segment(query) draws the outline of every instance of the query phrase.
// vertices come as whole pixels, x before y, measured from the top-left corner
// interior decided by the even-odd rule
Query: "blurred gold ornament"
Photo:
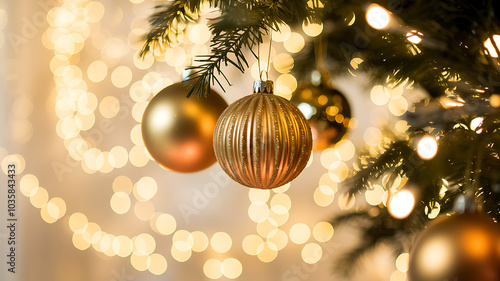
[[[331,87],[328,81],[329,73],[325,71],[321,72],[315,71],[312,76],[312,81],[301,83],[292,96],[291,100],[302,112],[308,120],[311,127],[313,139],[313,150],[322,150],[333,147],[339,141],[344,137],[348,130],[351,113],[350,107],[345,97],[337,90]]]
[[[441,281],[445,280],[476,281],[489,281],[500,280],[500,228],[488,215],[479,212],[469,213],[449,215],[445,215],[437,218],[423,231],[413,246],[410,257],[408,276],[410,281]]]
[[[254,94],[240,99],[233,103],[223,112],[218,121],[214,133],[214,148],[217,159],[223,170],[234,180],[243,185],[254,188],[269,189],[281,186],[295,179],[305,167],[310,157],[312,146],[312,140],[311,131],[306,119],[297,107],[287,100],[273,94],[273,81],[254,81]]]
[[[212,165],[216,160],[213,150],[213,131],[219,116],[228,105],[219,94],[212,90],[207,97],[201,97],[193,96],[188,99],[186,97],[190,89],[180,82],[169,86],[160,91],[149,103],[144,113],[142,121],[142,135],[146,148],[154,159],[163,167],[169,170],[186,173],[199,171]]]

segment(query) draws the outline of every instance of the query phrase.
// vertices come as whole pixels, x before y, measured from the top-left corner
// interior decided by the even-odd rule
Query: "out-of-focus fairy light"
[[[407,253],[403,253],[399,255],[396,260],[396,266],[398,270],[402,272],[406,272],[408,271],[409,263],[409,254]]]
[[[302,25],[302,28],[305,33],[309,36],[311,37],[315,37],[319,35],[323,30],[323,23],[307,23],[305,20]]]
[[[366,14],[366,19],[368,23],[372,28],[377,29],[383,29],[387,27],[389,23],[390,19],[390,15],[388,11],[384,8],[376,4],[373,4],[368,7]]]
[[[391,275],[389,281],[406,281],[407,279],[407,274],[398,270],[395,270]]]
[[[208,278],[213,279],[218,279],[223,276],[222,267],[223,269],[221,260],[214,259],[210,259],[205,262],[203,269],[204,273]]]
[[[206,250],[209,244],[209,241],[207,235],[203,232],[199,231],[195,231],[189,234],[191,235],[193,240],[192,251],[198,252],[202,252]]]
[[[420,43],[422,39],[423,33],[420,32],[416,30],[409,31],[406,35],[408,41],[414,44],[418,44]]]
[[[290,240],[296,244],[304,244],[310,237],[310,230],[308,226],[306,224],[302,223],[297,223],[292,226],[289,232]]]
[[[285,24],[277,26],[279,27],[279,31],[272,31],[272,37],[273,41],[277,42],[281,42],[285,41],[287,37],[291,32],[291,30],[289,26]]]
[[[372,89],[370,93],[370,96],[373,103],[380,106],[384,105],[389,102],[389,101],[391,97],[389,90],[385,87],[381,85],[377,85],[372,88]]]
[[[412,192],[408,190],[401,190],[391,197],[388,204],[388,209],[391,215],[396,218],[401,219],[406,218],[412,212],[415,205],[415,198]]]
[[[437,217],[439,214],[441,209],[440,204],[436,202],[434,207],[433,208],[429,208],[427,205],[424,210],[424,211],[427,216],[429,219],[433,219]]]
[[[286,50],[292,53],[297,53],[301,51],[305,44],[305,41],[303,36],[298,33],[294,32],[291,32],[286,38],[283,44]]]
[[[494,107],[500,107],[500,95],[498,94],[494,94],[490,96],[489,101],[491,106]]]
[[[382,186],[378,185],[374,185],[373,187],[365,192],[365,198],[368,203],[373,206],[376,206],[382,203],[384,195],[384,191],[385,192]]]
[[[162,214],[157,217],[155,224],[158,232],[164,235],[168,235],[172,234],[175,230],[177,226],[177,223],[175,219],[172,215],[168,214]]]
[[[317,187],[313,195],[314,200],[317,205],[322,207],[326,207],[330,205],[333,201],[335,196],[335,192],[330,186],[324,185],[319,185],[321,186]]]
[[[289,211],[291,207],[291,201],[290,197],[286,194],[285,193],[281,193],[279,194],[275,194],[272,199],[270,204],[271,208],[275,213],[279,214],[283,214]]]
[[[167,267],[167,263],[166,258],[161,255],[156,253],[151,255],[150,255],[147,260],[148,270],[155,275],[160,275],[164,273],[166,271]]]
[[[245,252],[246,253],[250,255],[256,255],[260,253],[264,248],[264,242],[262,238],[258,235],[252,234],[251,235],[247,235],[243,240],[242,245],[242,247]]]
[[[278,229],[273,236],[267,238],[266,241],[269,243],[273,243],[277,250],[282,250],[288,243],[288,237],[285,231]]]
[[[130,261],[132,265],[136,270],[140,271],[144,271],[148,269],[148,255],[143,255],[135,252],[131,255],[130,260]]]
[[[313,234],[315,239],[319,242],[326,242],[332,238],[334,231],[333,227],[330,223],[326,222],[318,222],[315,227],[314,225]]]
[[[310,244],[306,244],[302,250],[302,253],[301,253],[303,261],[309,264],[314,264],[318,262],[321,259],[322,255],[322,249],[320,245],[316,243],[308,243]]]
[[[263,248],[261,252],[257,254],[257,256],[262,262],[266,262],[267,263],[272,261],[276,258],[278,254],[278,250],[274,244],[270,243],[264,243],[264,244]]]
[[[420,158],[427,160],[434,158],[434,157],[437,153],[438,149],[438,144],[435,138],[430,136],[425,136],[420,139],[420,140],[417,145],[417,152]]]
[[[498,54],[495,47],[496,45],[498,48],[500,41],[500,35],[494,35],[492,36],[493,40],[493,43],[490,38],[487,39],[484,44],[485,48],[486,48],[487,54],[494,58],[498,58]],[[495,45],[495,46],[493,45],[494,43]]]
[[[214,250],[215,251],[219,253],[223,253],[228,252],[232,245],[232,240],[228,233],[222,232],[216,232],[212,237],[210,241],[210,244]]]
[[[113,211],[118,214],[123,214],[127,212],[130,208],[131,204],[130,198],[127,193],[123,192],[117,192],[112,195],[110,202],[110,205]]]
[[[483,124],[484,118],[485,117],[477,117],[473,119],[470,124],[470,129],[479,133],[483,130],[481,129],[477,129]]]
[[[267,219],[269,215],[269,208],[266,203],[260,202],[255,202],[250,205],[250,206],[248,210],[248,214],[251,220],[255,222],[261,222]]]
[[[259,189],[250,189],[249,192],[249,198],[252,203],[259,203],[257,202],[263,203],[263,204],[267,202],[270,196],[270,192],[269,190]]]
[[[229,259],[225,259],[222,263],[222,272],[224,276],[230,279],[235,279],[239,277],[242,273],[243,268],[241,262],[238,260],[234,258],[227,258]]]
[[[294,60],[291,55],[290,55],[286,53],[281,53],[277,55],[276,55],[273,61],[273,65],[276,70],[281,73],[289,73],[294,66]]]

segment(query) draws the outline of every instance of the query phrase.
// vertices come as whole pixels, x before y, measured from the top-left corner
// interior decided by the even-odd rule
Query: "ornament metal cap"
[[[265,93],[272,94],[273,92],[273,81],[271,80],[264,81],[260,80],[257,80],[254,82],[253,93]]]

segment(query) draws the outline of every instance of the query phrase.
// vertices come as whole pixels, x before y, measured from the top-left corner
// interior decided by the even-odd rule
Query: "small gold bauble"
[[[221,167],[232,179],[241,184],[252,188],[269,189],[281,186],[295,179],[305,167],[310,157],[312,146],[312,137],[310,128],[305,117],[295,105],[289,101],[273,94],[272,81],[256,81],[254,85],[254,94],[240,99],[229,106],[221,115],[217,123],[214,133],[214,148],[217,159]]]
[[[473,213],[455,214],[451,216],[444,215],[435,219],[421,234],[411,249],[408,276],[410,281],[440,281],[447,280],[476,281],[487,281],[500,280],[500,234],[499,227],[487,214],[479,213]]]
[[[302,112],[308,120],[313,136],[313,150],[324,150],[332,147],[344,137],[348,130],[351,117],[351,112],[350,107],[345,97],[337,90],[330,86],[328,79],[329,75],[327,71],[319,74],[319,72],[315,71],[311,82],[305,82],[300,84],[293,94],[291,100]]]
[[[189,89],[181,83],[176,83],[161,90],[149,103],[144,113],[142,121],[142,135],[146,148],[153,158],[163,167],[169,170],[180,172],[195,172],[206,168],[213,164],[216,160],[213,150],[213,131],[219,116],[228,105],[219,94],[212,90],[207,97],[201,97],[193,96],[186,99]]]

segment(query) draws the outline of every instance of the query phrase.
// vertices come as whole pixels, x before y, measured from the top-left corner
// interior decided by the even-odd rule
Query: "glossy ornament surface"
[[[313,80],[301,83],[294,92],[290,101],[294,103],[302,112],[308,120],[311,127],[313,138],[313,149],[321,151],[332,147],[344,137],[349,129],[349,122],[351,118],[351,110],[347,100],[342,93],[332,87],[328,81],[329,73],[324,71],[321,75],[317,71],[313,73]]]
[[[449,216],[443,215],[435,219],[420,235],[413,246],[410,255],[408,277],[410,281],[438,281],[449,280],[472,281],[489,281],[500,280],[500,228],[487,214],[477,212],[473,213],[456,214]]]
[[[149,103],[144,113],[142,121],[142,135],[146,148],[153,158],[164,168],[173,171],[187,173],[200,171],[212,165],[216,160],[213,150],[213,132],[218,118],[227,106],[226,102],[219,94],[212,90],[207,97],[200,97],[194,96],[186,98],[189,90],[185,85],[179,82],[171,85],[160,91]]]
[[[223,112],[218,121],[214,133],[214,148],[217,159],[221,167],[232,179],[245,186],[263,189],[269,189],[281,186],[295,179],[305,167],[310,157],[312,146],[312,137],[310,128],[305,117],[295,105],[286,99],[273,94],[273,81],[256,81],[254,85],[254,93],[238,100],[232,104]]]

